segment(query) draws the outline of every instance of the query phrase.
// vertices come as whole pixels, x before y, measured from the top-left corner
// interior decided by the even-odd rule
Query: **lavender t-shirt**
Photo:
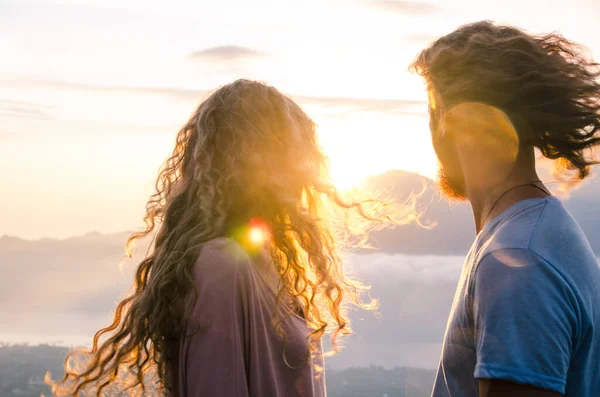
[[[288,340],[285,349],[286,364],[284,360],[284,342],[274,329],[271,322],[275,299],[274,293],[243,248],[232,239],[218,238],[204,245],[194,270],[198,298],[193,310],[193,321],[199,321],[200,327],[198,331],[182,339],[169,370],[171,374],[172,397],[326,397],[324,374],[316,370],[314,364],[323,369],[322,352],[317,352],[317,356],[307,361],[309,328],[303,318],[293,313],[281,324]],[[190,329],[195,329],[193,324],[189,324]]]

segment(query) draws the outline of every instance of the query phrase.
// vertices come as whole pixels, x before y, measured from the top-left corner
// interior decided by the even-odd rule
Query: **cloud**
[[[343,108],[347,112],[369,112],[376,111],[391,114],[397,114],[424,115],[424,112],[417,110],[419,107],[425,110],[426,102],[417,100],[393,99],[362,98],[340,97],[296,96],[292,95],[293,99],[304,105],[316,105],[325,108]]]
[[[19,118],[23,118],[41,120],[47,120],[52,118],[52,114],[49,107],[27,102],[0,99],[0,117]]]
[[[2,84],[10,84],[17,87],[22,86],[37,88],[57,90],[85,91],[94,92],[103,92],[125,94],[149,94],[175,97],[179,99],[197,100],[202,98],[212,91],[210,90],[191,89],[172,87],[153,87],[103,85],[54,80],[17,79],[19,80],[5,81],[0,80]]]
[[[416,255],[392,254],[379,252],[370,254],[358,254],[352,253],[345,256],[345,263],[356,274],[378,284],[386,284],[391,279],[396,281],[434,284],[450,282],[456,283],[460,274],[464,260],[464,256]]]
[[[438,39],[438,36],[427,34],[420,34],[416,33],[418,34],[412,34],[405,36],[406,40],[412,43],[425,44],[431,43],[432,42]]]
[[[343,341],[346,346],[339,355],[328,360],[328,365],[337,368],[374,364],[389,367],[404,366],[435,367],[439,358],[440,343],[443,339],[446,322],[464,260],[464,256],[413,256],[397,254],[373,253],[375,254],[348,254],[345,259],[347,271],[371,287],[371,295],[379,300],[377,314],[360,309],[351,310],[350,314],[355,334]]]
[[[110,235],[91,233],[84,236],[61,240],[47,239],[32,241],[4,237],[0,239],[0,261],[3,265],[4,277],[0,278],[0,328],[3,334],[20,335],[20,340],[61,340],[68,344],[87,343],[95,331],[105,325],[116,304],[130,288],[134,272],[145,251],[141,243],[134,259],[127,261],[124,267],[118,267],[127,233]],[[346,346],[340,355],[327,361],[332,368],[342,368],[372,364],[390,367],[405,365],[434,367],[439,357],[439,344],[442,340],[446,322],[463,262],[463,256],[411,256],[398,254],[390,255],[384,253],[362,254],[349,253],[344,258],[348,271],[372,287],[372,296],[381,300],[377,314],[355,308],[349,311],[356,335],[343,341]]]
[[[415,14],[420,15],[429,14],[437,12],[440,8],[436,5],[428,2],[408,1],[380,0],[370,3],[375,7],[385,11],[401,13],[408,14]]]
[[[314,105],[329,109],[342,108],[342,112],[360,112],[375,111],[395,114],[426,115],[425,110],[426,102],[417,100],[394,99],[360,98],[329,96],[308,96],[287,94],[302,105]],[[104,92],[111,92],[125,94],[146,94],[173,97],[180,100],[200,101],[216,89],[193,89],[173,87],[162,87],[110,86],[73,82],[41,80],[22,79],[6,83],[18,86],[22,85],[58,90],[74,90]]]
[[[196,61],[214,60],[227,61],[246,59],[253,59],[262,58],[266,55],[253,49],[246,47],[234,45],[226,45],[224,46],[217,46],[194,52],[188,56],[188,59]]]

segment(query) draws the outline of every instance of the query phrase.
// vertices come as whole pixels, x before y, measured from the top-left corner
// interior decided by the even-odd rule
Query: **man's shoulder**
[[[480,245],[473,260],[476,267],[486,257],[509,258],[517,257],[522,260],[543,262],[569,278],[568,273],[591,270],[594,274],[597,270],[597,261],[588,241],[578,224],[566,209],[559,199],[551,197],[521,208],[512,214],[498,226],[484,243]]]
[[[490,230],[484,232],[478,239],[475,254],[473,258],[474,262],[478,262],[485,257],[495,252],[506,250],[530,250],[532,247],[532,242],[540,226],[540,220],[547,215],[548,200],[535,200],[535,201],[519,203],[516,209],[507,211],[506,214],[501,215],[502,218],[497,220],[497,224]]]
[[[578,263],[589,260],[596,262],[592,249],[585,235],[577,222],[558,199],[552,198],[548,203],[547,207],[539,220],[536,228],[529,244],[530,249],[551,262],[573,262]]]

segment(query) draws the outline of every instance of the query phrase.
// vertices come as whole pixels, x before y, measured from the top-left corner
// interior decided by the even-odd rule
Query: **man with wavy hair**
[[[586,178],[591,168],[593,147],[600,142],[600,68],[583,49],[558,34],[530,35],[516,28],[480,21],[460,28],[436,41],[419,54],[412,67],[428,84],[432,141],[440,163],[440,186],[452,198],[470,201],[478,235],[466,258],[449,319],[433,393],[434,397],[554,396],[589,397],[600,395],[600,270],[594,254],[584,234],[559,200],[552,196],[537,176],[535,149],[558,164],[573,181]]]

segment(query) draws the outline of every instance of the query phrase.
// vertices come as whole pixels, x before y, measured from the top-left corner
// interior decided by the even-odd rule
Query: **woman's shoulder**
[[[250,262],[250,257],[242,246],[236,240],[225,237],[220,237],[208,241],[203,244],[198,258],[195,265],[196,272],[217,271],[222,274],[245,272]]]

